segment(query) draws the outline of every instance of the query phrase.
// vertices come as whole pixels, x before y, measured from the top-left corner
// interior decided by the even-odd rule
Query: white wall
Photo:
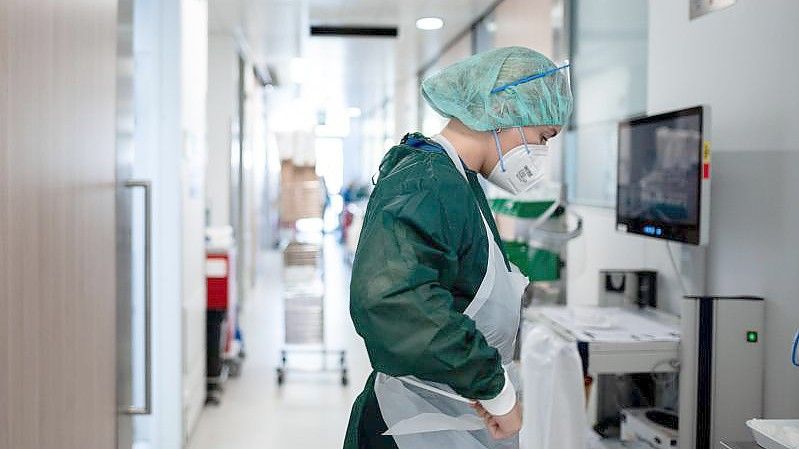
[[[237,44],[233,36],[228,34],[211,33],[208,42],[208,82],[207,131],[208,161],[206,174],[207,186],[207,204],[210,214],[209,226],[222,226],[231,225],[230,208],[230,169],[231,129],[232,119],[235,113],[237,90],[238,55]]]
[[[433,66],[424,73],[423,78],[427,78],[457,62],[470,57],[472,54],[471,34],[466,34],[457,41],[453,46],[443,53]],[[431,136],[440,132],[449,120],[439,114],[424,100],[419,111],[421,115],[421,132],[427,136]],[[420,90],[417,89],[417,95],[421,95]]]
[[[205,330],[206,306],[205,269],[205,220],[206,112],[208,44],[208,8],[206,0],[180,0],[181,10],[180,60],[181,116],[180,136],[181,140],[180,168],[182,215],[181,235],[183,246],[182,282],[183,346],[183,418],[184,438],[188,438],[197,422],[205,400],[206,354]]]
[[[196,420],[205,400],[205,364],[204,193],[205,145],[206,35],[207,25],[206,0],[137,0],[135,22],[136,111],[134,177],[152,180],[153,190],[153,385],[153,415],[135,417],[135,448],[181,449]],[[137,352],[141,354],[143,341],[134,341]],[[136,382],[141,384],[143,373],[139,368]],[[134,329],[141,329],[141,321],[136,321]],[[133,314],[139,320],[141,311]]]
[[[689,22],[687,2],[649,1],[648,111],[655,112],[706,103],[712,108],[713,175],[711,218],[711,244],[707,256],[707,291],[712,294],[756,294],[767,298],[765,342],[766,348],[765,410],[767,417],[799,417],[799,370],[789,367],[790,341],[799,324],[799,237],[791,230],[799,221],[796,196],[799,191],[799,126],[794,125],[799,114],[799,92],[795,80],[799,64],[794,56],[799,38],[799,2],[758,2],[742,0],[733,7]],[[569,302],[594,303],[597,296],[599,268],[656,268],[661,274],[660,300],[675,312],[681,292],[662,242],[615,233],[613,209],[575,207],[586,218],[585,235],[569,245]],[[683,273],[695,272],[701,260],[701,251],[687,248],[677,253]]]
[[[344,145],[344,158],[345,162],[343,178],[345,187],[349,182],[358,181],[364,178],[363,173],[361,153],[363,142],[363,120],[359,117],[350,120],[350,133],[347,137],[343,139]]]
[[[493,19],[497,28],[494,34],[494,48],[509,46],[525,46],[533,49],[551,58],[553,51],[552,45],[553,39],[551,14],[552,6],[552,0],[505,0],[495,9]]]
[[[134,177],[152,180],[153,196],[153,250],[152,259],[153,281],[153,339],[156,343],[153,348],[153,415],[134,417],[135,448],[180,448],[183,440],[182,409],[182,363],[181,271],[182,259],[180,185],[180,124],[179,64],[175,63],[179,44],[179,5],[174,1],[137,0],[134,34],[135,80],[135,138]],[[143,313],[140,304],[134,304],[134,329],[141,329]],[[141,358],[144,342],[135,331],[134,352]],[[142,386],[144,373],[141,367],[134,369],[135,382]],[[141,254],[135,251],[143,247],[141,241],[133,245],[134,260],[141,260]],[[142,284],[140,269],[133,272],[134,286]],[[142,292],[134,290],[136,298],[141,298]],[[143,211],[139,208],[133,213],[140,216]],[[143,235],[139,227],[134,235]]]
[[[252,68],[254,62],[246,52],[242,52],[240,44],[232,34],[212,32],[208,36],[208,55],[207,66],[208,80],[207,107],[205,111],[207,134],[206,198],[209,215],[209,226],[213,227],[234,225],[235,217],[231,217],[231,196],[238,193],[231,190],[231,151],[238,152],[238,148],[233,148],[233,121],[238,113],[239,54],[243,54],[245,59],[244,74],[244,103],[242,109],[244,116],[244,129],[240,132],[244,143],[242,164],[243,174],[243,221],[238,240],[239,255],[244,267],[239,273],[245,285],[254,286],[257,256],[261,238],[270,245],[272,240],[271,229],[263,227],[263,221],[268,222],[273,213],[269,209],[273,205],[269,202],[270,192],[264,190],[274,181],[267,178],[267,143],[269,138],[266,125],[267,117],[264,89],[256,80]],[[248,293],[245,288],[240,293],[241,299]],[[262,209],[263,199],[267,200]]]
[[[599,286],[599,269],[650,269],[658,271],[658,295],[659,307],[673,313],[679,313],[679,302],[683,295],[679,279],[670,262],[665,242],[626,234],[615,231],[615,210],[608,208],[581,206],[572,206],[573,211],[581,215],[584,220],[583,235],[569,244],[567,259],[567,294],[569,304],[592,305],[597,303]],[[703,258],[702,251],[672,243],[672,250],[677,263],[685,278],[686,288],[690,294],[702,293],[701,282],[691,278],[702,278],[703,269],[702,262]]]
[[[245,115],[242,136],[244,140],[244,150],[242,164],[244,183],[242,187],[244,191],[243,200],[242,246],[244,250],[239,253],[243,259],[245,268],[240,274],[249,288],[254,287],[256,282],[257,254],[259,246],[259,234],[258,230],[264,181],[266,156],[266,119],[264,98],[262,86],[257,82],[253,73],[253,60],[246,59],[244,73],[244,83],[245,97],[243,110]]]
[[[402,77],[399,67],[403,64],[397,64],[397,81],[395,87],[395,94],[392,103],[395,117],[393,142],[399,142],[404,135],[419,130],[418,122],[420,89],[419,88],[417,76],[410,76]]]

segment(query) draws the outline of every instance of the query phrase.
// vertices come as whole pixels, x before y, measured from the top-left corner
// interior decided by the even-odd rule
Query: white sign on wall
[[[724,9],[733,5],[738,1],[736,0],[690,0],[690,19],[694,19],[719,10]]]

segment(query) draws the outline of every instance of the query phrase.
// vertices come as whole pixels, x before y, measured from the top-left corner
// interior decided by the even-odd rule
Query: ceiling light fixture
[[[424,17],[416,20],[416,26],[418,29],[427,31],[440,29],[444,26],[444,22],[441,18],[435,17]]]

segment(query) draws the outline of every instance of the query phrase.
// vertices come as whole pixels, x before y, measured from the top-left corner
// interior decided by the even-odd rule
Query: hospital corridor
[[[799,126],[798,1],[774,0],[0,0],[0,449],[799,449]]]
[[[282,349],[283,307],[277,296],[281,290],[280,263],[280,252],[270,251],[262,255],[264,267],[271,267],[271,273],[264,272],[256,286],[253,301],[242,321],[242,327],[248,331],[247,362],[240,375],[225,387],[224,399],[219,405],[205,410],[188,445],[189,449],[273,447],[337,447],[343,438],[351,406],[370,370],[367,356],[358,340],[347,313],[348,291],[347,268],[335,241],[329,241],[324,263],[327,272],[326,305],[329,309],[327,341],[333,347],[346,349],[348,353],[348,365],[354,381],[348,386],[342,387],[337,376],[313,372],[321,362],[312,356],[298,359],[295,364],[312,372],[296,374],[281,387],[275,380],[275,369]]]

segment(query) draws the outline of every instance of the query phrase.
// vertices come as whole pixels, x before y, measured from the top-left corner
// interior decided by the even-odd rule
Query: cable
[[[657,374],[657,369],[664,364],[668,364],[673,370],[679,371],[680,363],[679,359],[663,359],[654,364],[650,370],[650,374]]]
[[[673,384],[676,380],[673,375],[679,372],[680,367],[680,363],[679,359],[664,359],[654,364],[650,370],[650,374],[655,383],[662,386],[664,385]],[[664,364],[668,364],[675,372],[657,372],[657,369]],[[659,374],[664,374],[671,378],[661,382],[658,378]]]
[[[799,367],[799,332],[798,330],[794,340],[792,348],[791,359],[792,363],[795,367]]]
[[[538,217],[536,219],[527,229],[527,239],[529,247],[533,252],[528,253],[528,260],[532,260],[533,258],[543,247],[537,247],[531,244],[534,235],[536,231],[540,231],[538,228],[551,218],[558,209],[560,205],[560,199],[554,201],[552,205],[546,209],[544,213]]]
[[[548,207],[543,214],[536,218],[536,220],[529,226],[528,230],[528,234],[530,234],[537,230],[543,223],[550,219],[557,210],[560,205],[560,199],[554,201],[553,204]]]
[[[686,287],[684,281],[682,273],[678,267],[675,260],[670,243],[671,242],[665,241],[666,244],[670,260],[673,268],[677,276],[680,283],[680,286],[682,290],[683,296],[688,296],[688,292]]]

